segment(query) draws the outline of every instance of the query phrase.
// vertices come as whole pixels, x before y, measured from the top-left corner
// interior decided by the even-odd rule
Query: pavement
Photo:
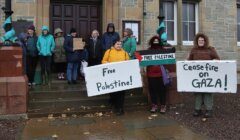
[[[198,134],[187,128],[181,125],[177,122],[168,118],[164,115],[158,113],[152,114],[145,110],[126,112],[121,116],[117,116],[111,113],[107,113],[103,114],[100,112],[93,114],[87,114],[84,116],[78,116],[73,114],[72,116],[67,116],[64,114],[58,117],[53,117],[50,115],[45,118],[33,118],[28,120],[23,128],[20,138],[22,140],[207,140],[212,138]]]

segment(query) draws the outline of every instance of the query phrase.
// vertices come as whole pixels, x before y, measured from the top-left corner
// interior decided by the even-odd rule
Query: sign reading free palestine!
[[[139,60],[140,66],[145,67],[145,66],[154,65],[172,64],[174,64],[176,63],[175,54],[175,49],[173,48],[168,48],[170,49],[156,50],[158,49],[154,50],[144,50],[138,51],[135,53],[135,57]]]
[[[142,87],[142,83],[139,64],[138,60],[128,60],[130,61],[125,61],[110,63],[93,66],[84,68],[86,84],[87,89],[87,93],[89,97],[92,96],[100,95],[108,93],[130,89],[141,87]]]

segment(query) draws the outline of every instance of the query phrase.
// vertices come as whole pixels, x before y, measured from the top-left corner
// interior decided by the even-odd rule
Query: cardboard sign
[[[236,93],[237,91],[237,68],[236,61],[232,60],[227,60],[223,61],[217,60],[213,60],[211,61],[178,61],[177,64],[177,90],[180,92],[201,92],[222,93]]]
[[[156,50],[146,50],[138,51],[135,53],[135,57],[139,60],[140,64],[140,66],[145,67],[143,66],[156,65],[170,64],[174,64],[176,63],[175,56],[175,49],[174,49],[170,48],[172,49]]]
[[[130,89],[141,87],[142,87],[142,83],[140,71],[139,64],[138,60],[128,60],[130,61],[125,61],[110,63],[99,65],[84,68],[85,76],[87,91],[89,97],[92,96],[100,95],[108,93]]]
[[[85,45],[85,42],[82,41],[82,38],[73,38],[73,50],[83,50]]]

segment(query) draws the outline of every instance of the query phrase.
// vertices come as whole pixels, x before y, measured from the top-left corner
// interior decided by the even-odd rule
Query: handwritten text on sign
[[[177,64],[177,88],[179,92],[199,92],[230,93],[236,93],[237,87],[237,74],[236,61],[231,60],[219,61],[214,60],[212,61],[178,61]]]
[[[114,92],[129,89],[140,87],[142,87],[142,83],[140,71],[139,64],[138,60],[128,60],[130,61],[126,61],[111,63],[104,64],[90,67],[87,67],[84,69],[85,73],[85,77],[88,95],[89,96],[93,96]]]

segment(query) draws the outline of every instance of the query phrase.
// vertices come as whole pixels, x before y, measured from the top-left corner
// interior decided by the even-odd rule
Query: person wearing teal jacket
[[[51,65],[52,55],[54,51],[55,47],[54,37],[49,33],[49,28],[47,26],[43,26],[42,29],[42,34],[38,37],[37,46],[37,47],[39,54],[40,61],[41,67],[42,84],[44,85],[48,84],[50,87],[51,83]]]
[[[134,54],[136,50],[137,43],[136,42],[136,38],[131,35],[133,35],[133,31],[129,28],[126,28],[124,31],[123,45],[123,49],[128,53],[131,59],[134,59]]]

